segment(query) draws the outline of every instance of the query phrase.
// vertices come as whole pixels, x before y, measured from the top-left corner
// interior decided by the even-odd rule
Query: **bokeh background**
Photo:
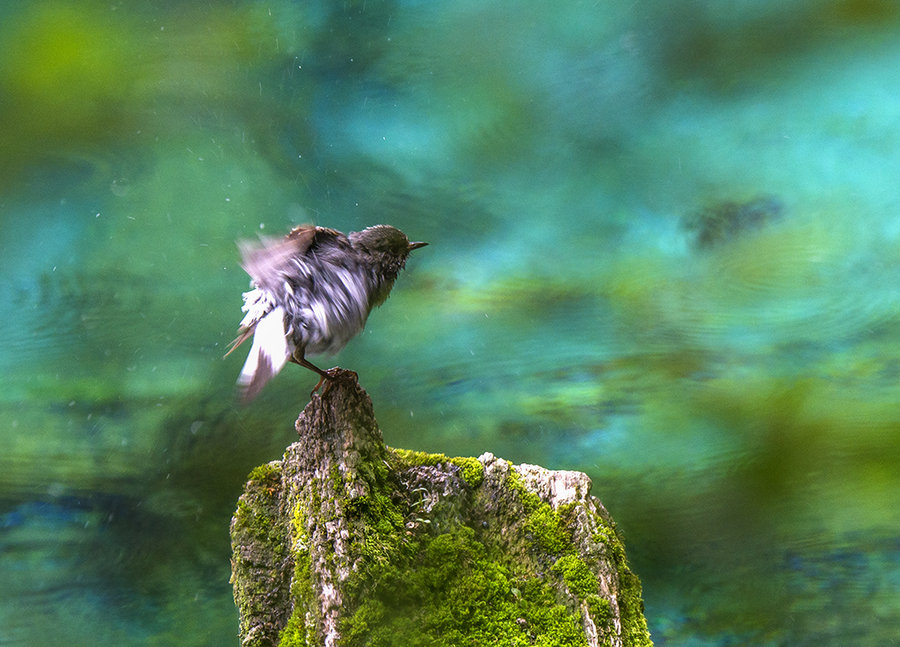
[[[412,257],[391,298],[339,357],[319,360],[357,370],[390,445],[462,455],[491,451],[511,460],[586,471],[624,534],[632,565],[643,581],[648,621],[656,645],[888,645],[900,637],[900,292],[900,6],[889,0],[546,2],[354,0],[6,2],[0,3],[0,278],[0,645],[237,645],[237,621],[229,583],[229,518],[247,472],[283,452],[316,376],[290,365],[250,407],[237,406],[232,388],[244,353],[221,359],[238,321],[247,278],[239,266],[235,239],[280,234],[303,221],[350,231],[385,221],[432,245]]]

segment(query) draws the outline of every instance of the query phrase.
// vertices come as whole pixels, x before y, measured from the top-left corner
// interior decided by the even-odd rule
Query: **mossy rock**
[[[650,645],[638,578],[627,567],[624,549],[606,509],[589,493],[591,482],[583,473],[554,471],[528,465],[517,466],[488,454],[472,459],[385,448],[368,397],[350,372],[341,372],[323,396],[315,396],[296,422],[301,441],[290,446],[282,459],[253,470],[232,522],[233,578],[243,646],[444,647]]]

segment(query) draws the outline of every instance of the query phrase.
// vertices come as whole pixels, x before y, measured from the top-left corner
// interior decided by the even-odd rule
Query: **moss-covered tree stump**
[[[233,581],[243,646],[502,646],[650,645],[638,579],[627,567],[624,549],[606,509],[589,493],[591,482],[582,472],[551,471],[532,465],[513,465],[488,453],[476,458],[457,458],[385,448],[369,399],[351,372],[341,372],[322,396],[315,396],[295,423],[301,439],[288,448],[283,458],[253,470],[232,521]]]

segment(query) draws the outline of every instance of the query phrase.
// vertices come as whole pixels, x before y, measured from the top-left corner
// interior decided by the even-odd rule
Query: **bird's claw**
[[[330,390],[335,381],[352,377],[353,381],[358,381],[358,373],[338,367],[321,372],[319,380],[310,394],[310,398],[316,395],[319,391],[323,384],[325,385],[320,394],[320,397],[324,397]]]
[[[310,394],[311,399],[315,396],[327,378],[328,378],[328,382],[326,386],[321,395],[323,396],[327,393],[330,388],[331,384],[331,378],[325,374],[322,374],[319,379],[315,386],[312,390]]]

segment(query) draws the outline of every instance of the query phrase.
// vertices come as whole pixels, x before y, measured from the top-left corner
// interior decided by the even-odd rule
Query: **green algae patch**
[[[344,620],[341,627],[343,647],[437,646],[484,645],[514,646],[539,645],[565,647],[587,645],[578,617],[557,602],[552,588],[535,577],[531,577],[491,557],[483,544],[476,540],[474,530],[464,525],[452,532],[416,540],[398,563],[387,565],[374,575],[373,582],[356,611]]]

